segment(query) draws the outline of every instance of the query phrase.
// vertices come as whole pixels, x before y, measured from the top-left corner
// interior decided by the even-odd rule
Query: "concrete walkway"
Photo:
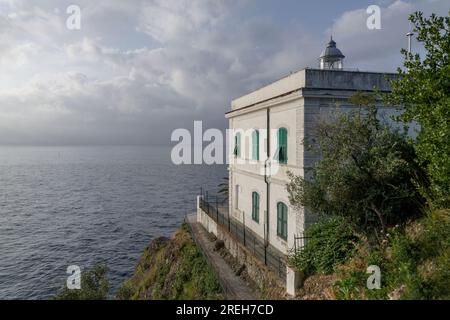
[[[235,275],[235,273],[222,257],[214,249],[214,242],[209,240],[207,232],[202,225],[197,222],[195,213],[187,216],[187,222],[191,229],[194,240],[203,252],[216,274],[225,292],[226,298],[230,300],[255,300],[256,298],[254,293],[241,278]]]

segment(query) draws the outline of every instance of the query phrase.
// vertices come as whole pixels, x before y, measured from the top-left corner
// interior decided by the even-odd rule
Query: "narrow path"
[[[195,213],[187,216],[187,223],[189,224],[194,240],[203,252],[216,274],[225,291],[226,298],[230,300],[252,300],[256,299],[254,292],[250,289],[244,281],[236,275],[232,269],[220,255],[220,254],[214,251],[214,243],[208,239],[208,234],[204,227],[197,222]]]

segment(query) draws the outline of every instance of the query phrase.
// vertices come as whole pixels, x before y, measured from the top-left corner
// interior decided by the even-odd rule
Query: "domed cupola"
[[[345,57],[340,50],[336,47],[336,43],[333,39],[332,36],[331,38],[325,49],[321,54],[320,59],[320,69],[343,69],[343,61]]]

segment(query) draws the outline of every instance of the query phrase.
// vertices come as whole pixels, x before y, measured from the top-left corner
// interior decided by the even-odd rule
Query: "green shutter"
[[[287,162],[287,129],[285,128],[280,128],[278,131],[278,144],[277,155],[275,156],[279,157],[276,159],[281,163],[286,164]]]
[[[241,153],[241,135],[240,133],[236,133],[235,138],[235,145],[234,154],[236,157],[240,157]]]
[[[260,198],[259,200],[259,195],[257,192],[253,192],[252,195],[252,219],[257,222],[259,223],[259,204]]]
[[[281,234],[281,203],[278,203],[277,206],[277,235],[280,236]]]
[[[253,191],[252,196],[252,218],[254,221],[255,217],[255,194]]]
[[[280,202],[277,205],[277,235],[282,238],[282,239],[287,240],[287,234],[288,232],[287,227],[288,229],[287,222],[288,217],[287,212],[287,207],[284,203]]]

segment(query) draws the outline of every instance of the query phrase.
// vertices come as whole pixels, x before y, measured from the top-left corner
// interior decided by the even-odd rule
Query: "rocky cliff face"
[[[215,275],[197,247],[193,241],[186,225],[183,225],[171,239],[165,238],[158,238],[153,240],[144,251],[136,268],[133,276],[122,285],[117,294],[118,299],[144,300],[165,299],[219,299],[223,298],[219,284]]]

